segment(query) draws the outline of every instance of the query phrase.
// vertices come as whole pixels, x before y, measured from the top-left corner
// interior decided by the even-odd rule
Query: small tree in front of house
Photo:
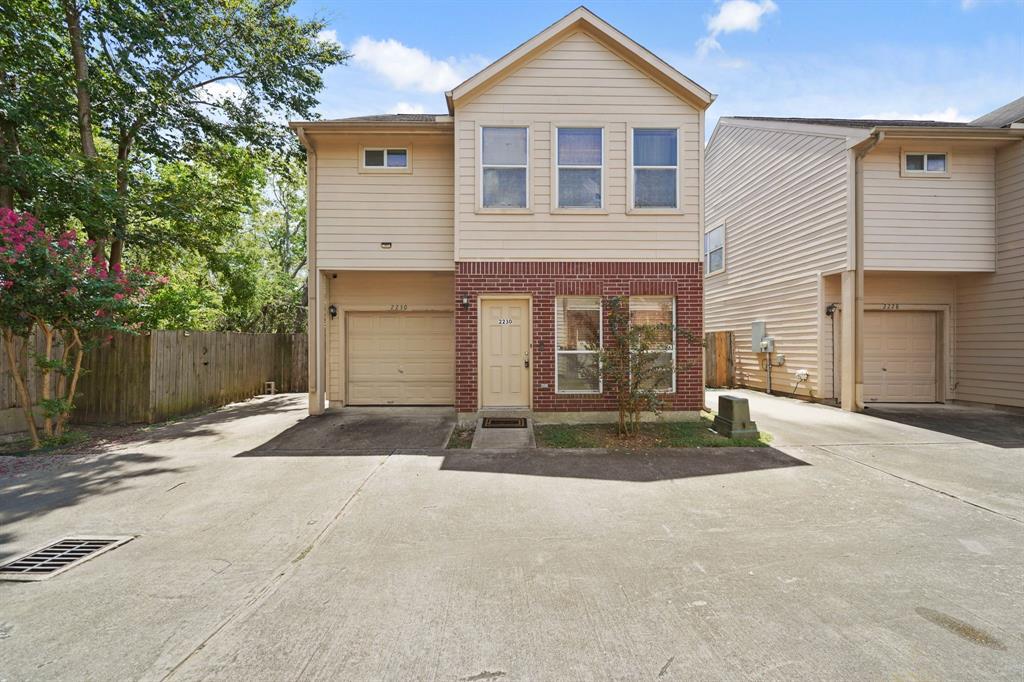
[[[615,396],[618,412],[618,432],[621,437],[634,437],[639,434],[642,414],[646,412],[657,414],[661,412],[665,389],[673,384],[673,372],[692,370],[692,363],[677,362],[674,368],[671,361],[674,342],[679,339],[687,345],[700,345],[700,341],[690,332],[667,323],[645,323],[630,316],[629,298],[613,297],[606,301],[607,333],[601,348],[592,348],[597,354],[597,360],[591,371],[599,373],[602,383],[602,390]]]
[[[153,279],[148,273],[122,272],[119,265],[108,271],[103,258],[93,256],[91,242],[81,242],[73,230],[51,236],[32,215],[0,208],[0,330],[20,405],[23,409],[33,449],[42,444],[34,413],[35,403],[29,389],[29,372],[38,371],[38,405],[43,415],[42,434],[47,439],[61,437],[73,408],[85,351],[110,337],[112,331],[131,331],[131,316],[144,298]],[[33,334],[39,334],[41,351],[29,345]]]

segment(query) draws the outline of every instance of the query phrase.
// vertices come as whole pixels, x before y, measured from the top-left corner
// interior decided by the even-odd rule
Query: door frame
[[[530,365],[528,372],[528,402],[526,409],[533,410],[533,382],[535,363],[533,337],[533,296],[529,293],[513,293],[491,294],[477,294],[477,328],[476,332],[477,378],[477,401],[478,411],[484,409],[482,402],[483,364],[482,360],[483,320],[483,302],[494,300],[522,300],[527,302],[528,350]]]
[[[936,315],[936,343],[935,352],[936,368],[935,375],[936,403],[945,403],[952,399],[953,387],[957,384],[952,374],[953,364],[951,304],[919,304],[895,302],[897,303],[864,303],[863,310],[869,312],[897,313],[902,312],[930,312]],[[842,334],[840,333],[831,339],[837,356],[837,370],[840,366]],[[841,385],[841,372],[836,372],[836,390]],[[838,305],[837,312],[842,315],[842,306]]]

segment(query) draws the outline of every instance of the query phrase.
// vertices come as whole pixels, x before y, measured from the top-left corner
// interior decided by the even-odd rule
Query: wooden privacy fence
[[[308,387],[306,334],[255,334],[219,332],[155,331],[144,335],[115,334],[112,341],[85,354],[73,421],[80,423],[150,423],[248,398],[263,393],[265,381],[274,381],[277,392],[306,392]],[[6,353],[0,352],[0,436],[25,430],[24,415],[19,405]],[[31,372],[27,382],[34,401],[38,400],[40,380],[37,372]],[[29,345],[41,351],[41,340],[32,338]],[[22,347],[23,357],[29,351]]]
[[[151,423],[263,394],[265,381],[274,381],[277,392],[306,392],[308,384],[306,334],[256,334],[220,332],[155,331],[141,336],[117,334],[112,342],[88,353],[83,364],[89,371],[82,379],[73,420],[82,423]]]
[[[712,388],[725,388],[734,386],[734,336],[733,332],[705,332],[705,386]]]

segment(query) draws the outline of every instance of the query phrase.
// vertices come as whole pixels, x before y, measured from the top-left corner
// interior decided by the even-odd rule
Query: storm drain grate
[[[485,417],[482,424],[483,428],[527,428],[527,418],[518,417]]]
[[[134,536],[116,536],[104,537],[81,536],[65,538],[17,558],[0,566],[0,580],[28,581],[43,580],[65,571],[98,555],[122,545],[131,540]]]

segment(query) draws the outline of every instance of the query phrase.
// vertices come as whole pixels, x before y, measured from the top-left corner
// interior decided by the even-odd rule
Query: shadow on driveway
[[[1013,448],[1024,447],[1024,415],[992,409],[954,405],[920,405],[870,404],[866,407],[865,414],[882,419],[958,437],[1002,448]]]
[[[614,481],[648,482],[750,472],[811,465],[770,447],[756,448],[714,448],[662,449],[652,452],[619,452],[564,449],[547,449],[509,453],[501,452],[447,450],[440,470],[513,474],[534,476],[590,479]]]
[[[239,457],[278,456],[340,456],[389,454],[399,448],[443,448],[454,425],[455,415],[453,410],[446,408],[348,408],[342,412],[307,417],[258,447],[238,455]]]

